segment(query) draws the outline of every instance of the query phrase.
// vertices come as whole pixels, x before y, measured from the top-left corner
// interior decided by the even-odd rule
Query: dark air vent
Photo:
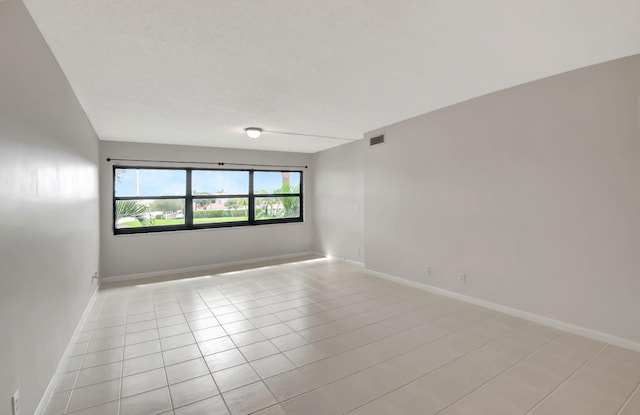
[[[385,141],[385,136],[386,135],[383,134],[373,137],[370,138],[370,146],[378,145],[379,144],[383,144]]]

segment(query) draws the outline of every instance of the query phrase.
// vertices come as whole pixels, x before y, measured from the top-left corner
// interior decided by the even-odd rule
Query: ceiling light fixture
[[[247,136],[253,139],[257,139],[261,134],[263,130],[261,128],[253,127],[247,127],[249,128],[245,128],[245,133],[246,131]]]

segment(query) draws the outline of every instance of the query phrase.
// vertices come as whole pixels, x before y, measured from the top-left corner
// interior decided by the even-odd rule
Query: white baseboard
[[[365,264],[362,262],[357,261],[345,258],[342,258],[343,261],[347,262],[359,267],[364,268],[365,268]]]
[[[225,268],[248,265],[253,265],[265,262],[290,259],[312,255],[317,255],[313,252],[307,251],[288,254],[242,260],[184,268],[132,274],[125,275],[100,277],[100,282],[110,282],[134,280],[150,278],[162,277],[179,274],[190,274],[205,271],[213,271]]]
[[[74,346],[82,328],[87,320],[89,313],[93,306],[96,300],[98,292],[98,287],[97,285],[68,343],[63,354],[58,363],[56,370],[49,383],[33,415],[44,415],[46,409],[50,401],[53,394],[59,377],[62,372],[65,363],[71,351]]]
[[[364,268],[367,272],[374,276],[389,280],[437,294],[487,308],[544,325],[606,343],[640,352],[640,343],[627,339],[550,318],[477,298],[417,282]]]
[[[361,262],[347,258],[343,257],[334,257],[326,253],[318,252],[319,251],[314,251],[313,253],[326,258],[331,259],[335,259],[344,261],[363,268],[365,266],[363,262]]]

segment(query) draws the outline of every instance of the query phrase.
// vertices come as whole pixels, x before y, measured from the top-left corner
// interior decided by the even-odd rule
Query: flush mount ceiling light
[[[261,128],[253,127],[247,127],[249,128],[245,128],[245,133],[246,131],[247,136],[253,139],[259,138],[263,130]]]

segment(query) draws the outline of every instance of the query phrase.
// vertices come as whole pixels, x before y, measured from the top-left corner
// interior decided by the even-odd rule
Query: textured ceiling
[[[244,127],[257,126],[269,130],[358,139],[364,132],[480,95],[588,65],[640,53],[640,0],[418,0],[138,0],[24,0],[76,93],[100,139],[109,140],[314,152],[347,142],[343,140],[267,133],[255,141],[243,134]]]

